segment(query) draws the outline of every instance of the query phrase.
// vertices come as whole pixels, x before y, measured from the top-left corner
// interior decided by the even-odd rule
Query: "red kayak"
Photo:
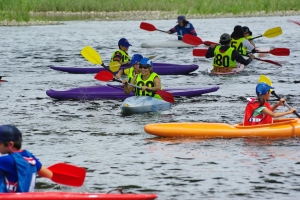
[[[68,192],[30,192],[28,193],[0,193],[0,199],[4,199],[23,200],[47,200],[68,199],[77,200],[94,199],[117,200],[152,200],[157,198],[157,195],[153,194],[112,194],[90,193]]]

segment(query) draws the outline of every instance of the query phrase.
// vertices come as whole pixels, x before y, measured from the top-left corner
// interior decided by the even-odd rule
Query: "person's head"
[[[188,23],[188,21],[187,21],[185,16],[184,15],[180,15],[177,17],[177,21],[178,25],[182,27],[187,25]]]
[[[244,35],[244,37],[248,37],[249,35],[252,36],[252,32],[250,30],[247,26],[246,26],[242,27],[242,28]]]
[[[149,75],[152,71],[153,64],[151,60],[148,58],[143,58],[142,60],[141,58],[140,65],[141,66],[139,66],[141,70],[142,75]]]
[[[231,36],[229,34],[225,33],[220,36],[220,41],[219,41],[221,45],[229,45],[231,40]]]
[[[12,148],[19,150],[21,149],[22,139],[22,135],[21,133],[15,126],[11,125],[4,125],[0,126],[0,153],[3,154],[10,153],[12,152]]]
[[[134,54],[131,59],[130,63],[131,67],[132,65],[136,73],[140,73],[140,67],[139,69],[140,63],[140,62],[143,58],[144,57],[140,54]]]
[[[231,35],[232,38],[238,38],[236,39],[243,38],[244,37],[244,33],[242,27],[239,25],[238,25],[234,27],[234,30],[232,34]]]
[[[274,89],[274,87],[272,87],[266,83],[262,82],[258,83],[260,84],[257,84],[256,88],[256,92],[258,99],[259,103],[260,101],[260,106],[263,106],[265,102],[265,101],[269,99],[271,91],[270,93],[271,88],[272,89]]]
[[[128,41],[126,38],[121,38],[118,43],[119,49],[120,49],[124,51],[128,51],[129,46],[132,46]]]

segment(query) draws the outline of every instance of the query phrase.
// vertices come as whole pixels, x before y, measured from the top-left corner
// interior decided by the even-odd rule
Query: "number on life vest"
[[[220,55],[222,54],[218,54],[215,56],[214,63],[215,64],[219,66],[229,67],[229,60],[230,60],[229,56],[225,55],[225,56]]]

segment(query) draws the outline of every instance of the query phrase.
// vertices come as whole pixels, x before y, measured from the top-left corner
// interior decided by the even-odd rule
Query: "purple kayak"
[[[62,91],[51,90],[47,90],[46,93],[49,97],[60,100],[75,99],[81,100],[104,99],[121,99],[123,100],[129,97],[134,95],[133,93],[129,94],[125,94],[122,85],[112,85],[108,84],[106,85],[92,86],[76,88],[71,89]],[[191,88],[167,88],[163,90],[170,92],[175,97],[182,97],[180,96],[190,97],[199,96],[203,94],[213,92],[218,90],[220,88],[217,86],[203,86],[205,87]]]
[[[186,75],[198,69],[198,65],[191,64],[187,65],[178,64],[160,63],[153,63],[153,71],[159,74],[160,75]],[[102,70],[106,69],[102,67],[85,68],[73,67],[64,67],[54,66],[50,66],[50,68],[56,70],[70,73],[81,74],[96,74]],[[124,69],[129,67],[129,65],[125,65],[120,67],[120,69]]]

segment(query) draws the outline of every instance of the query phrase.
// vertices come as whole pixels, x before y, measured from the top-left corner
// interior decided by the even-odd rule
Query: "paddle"
[[[261,83],[259,82],[263,82],[271,86],[272,86],[272,82],[271,81],[267,76],[263,75],[261,75],[258,82]],[[270,90],[272,95],[274,95],[279,101],[280,99],[280,97],[276,94],[274,90],[270,89],[272,90]],[[300,116],[295,110],[294,113],[299,119],[300,117]],[[284,105],[288,107],[290,109],[292,108],[285,102],[284,101]]]
[[[266,31],[262,35],[255,37],[254,37],[248,40],[252,40],[260,37],[264,37],[263,36],[268,38],[272,38],[278,36],[282,34],[282,30],[281,27],[276,27],[269,29]]]
[[[288,19],[289,22],[292,22],[300,26],[300,22],[292,20],[290,20]]]
[[[118,79],[114,78],[113,74],[109,72],[105,71],[100,71],[94,78],[98,80],[107,82],[108,81],[112,81],[110,80],[116,81],[122,83],[122,81]],[[172,94],[166,91],[162,90],[160,90],[154,91],[150,89],[145,89],[149,92],[153,92],[159,95],[163,100],[168,102],[173,103],[175,102],[174,98]],[[142,88],[138,86],[130,83],[126,83],[129,85],[134,87],[139,88],[141,89]]]
[[[120,67],[121,66],[119,62],[115,61],[111,62],[109,65],[109,69],[113,72],[115,72],[119,71]],[[152,55],[154,56],[150,56],[147,58],[151,59],[155,58],[157,55]],[[130,66],[131,65],[127,66],[130,67]]]
[[[270,60],[263,59],[254,57],[254,59],[264,62],[270,63],[278,66],[282,66],[280,63]],[[242,56],[246,56],[249,57],[249,55],[243,55],[242,53]]]
[[[186,34],[183,36],[177,35],[180,37],[182,37],[182,41],[188,44],[192,45],[197,46],[204,43],[203,42],[199,37],[198,37],[190,34]],[[162,32],[167,33],[167,31],[160,30],[158,29],[153,25],[149,23],[143,22],[141,22],[140,27],[142,29],[148,31],[158,31]]]
[[[47,168],[53,173],[53,177],[50,179],[53,181],[60,184],[64,184],[65,185],[78,187],[83,185],[84,180],[86,175],[86,170],[83,168],[72,165],[65,163],[57,163]]]
[[[266,52],[259,51],[256,53],[269,53],[276,56],[289,56],[290,54],[290,50],[287,48],[275,48],[271,50]]]

